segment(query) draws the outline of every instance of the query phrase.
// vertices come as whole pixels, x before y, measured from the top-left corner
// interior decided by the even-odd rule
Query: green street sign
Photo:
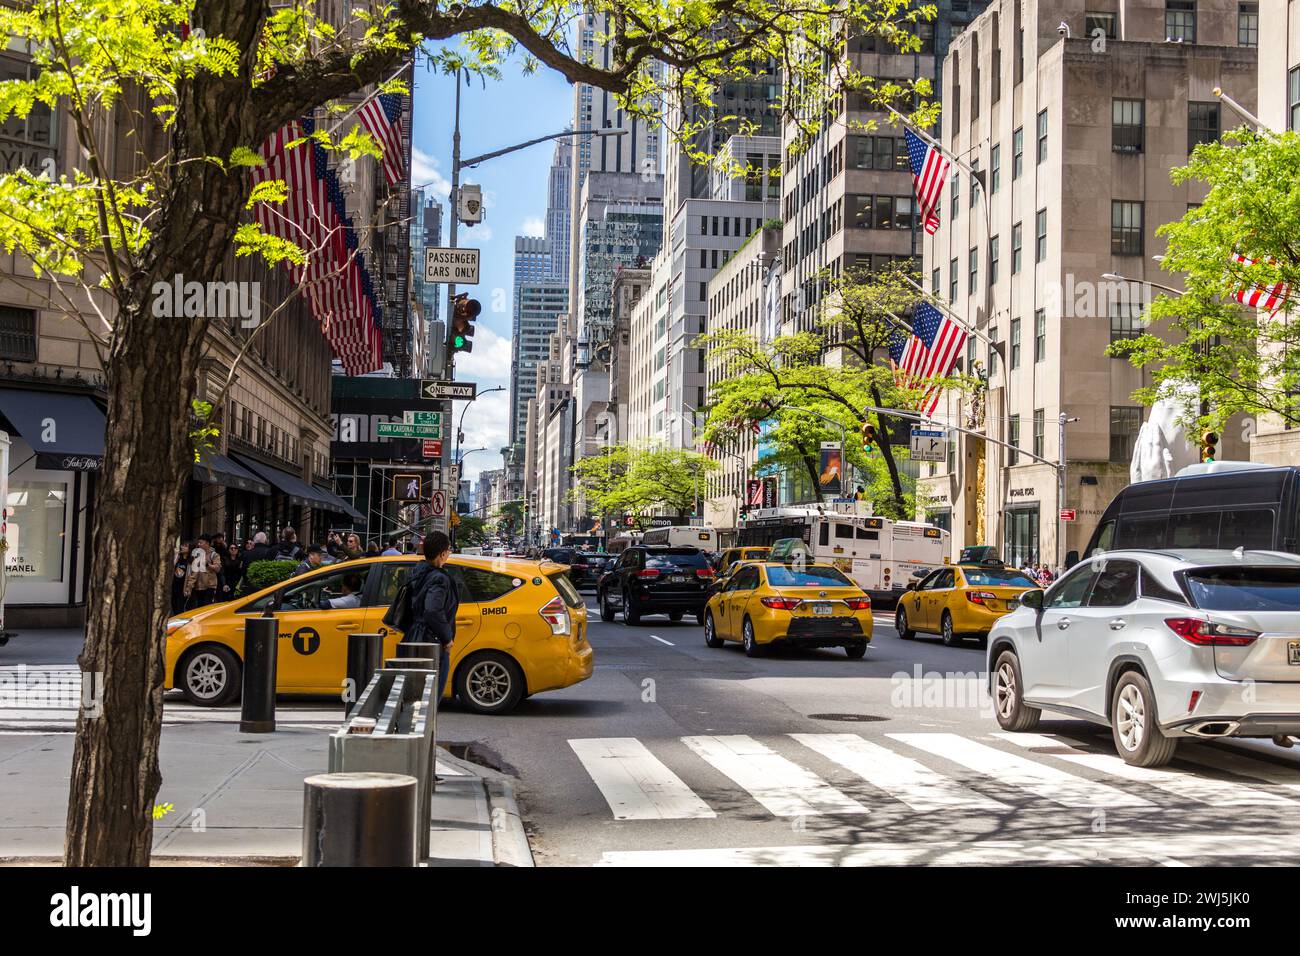
[[[425,425],[441,427],[442,423],[442,412],[418,411],[412,411],[408,410],[403,412],[404,423],[410,425]]]
[[[415,424],[393,423],[378,423],[377,428],[377,436],[381,438],[385,437],[396,438],[426,438],[433,439],[440,438],[442,433],[441,425],[435,426]]]

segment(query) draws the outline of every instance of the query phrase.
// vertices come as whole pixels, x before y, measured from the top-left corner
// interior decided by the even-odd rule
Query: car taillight
[[[697,568],[695,572],[698,578],[710,578],[714,576],[714,571],[710,568]]]
[[[968,591],[965,596],[969,602],[979,605],[984,605],[986,601],[995,600],[997,595],[991,592],[983,591]]]
[[[845,603],[850,609],[855,611],[868,610],[871,608],[872,604],[870,597],[848,598],[844,599]]]
[[[792,598],[770,597],[762,597],[760,600],[764,606],[775,609],[788,610],[794,610],[802,603],[801,599]]]
[[[556,596],[539,610],[539,614],[549,625],[554,635],[569,635],[571,630],[571,620],[567,606],[560,596]]]
[[[1199,646],[1213,646],[1236,647],[1251,645],[1259,636],[1260,632],[1244,628],[1193,618],[1165,618],[1165,624],[1180,637],[1189,643]]]
[[[639,578],[649,579],[658,577],[661,572],[657,569],[645,569],[637,572],[636,576]]]

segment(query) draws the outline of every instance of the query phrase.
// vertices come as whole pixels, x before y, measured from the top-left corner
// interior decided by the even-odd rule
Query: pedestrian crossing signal
[[[876,430],[874,426],[868,423],[864,423],[861,432],[863,447],[863,451],[868,454],[873,453],[878,443],[877,438]]]
[[[468,293],[460,293],[453,299],[453,312],[449,337],[449,353],[472,352],[472,338],[474,334],[474,320],[481,312],[481,305],[478,300],[469,298]]]

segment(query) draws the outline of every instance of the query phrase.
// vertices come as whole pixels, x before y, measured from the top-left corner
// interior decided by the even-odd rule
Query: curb
[[[505,779],[483,780],[490,808],[494,865],[499,866],[522,867],[530,868],[535,866],[512,783]]]

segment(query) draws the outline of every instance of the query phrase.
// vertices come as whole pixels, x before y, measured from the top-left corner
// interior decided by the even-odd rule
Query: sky
[[[479,286],[457,288],[468,292],[482,304],[471,353],[457,356],[456,380],[477,382],[480,395],[490,388],[502,386],[506,389],[473,401],[464,416],[465,450],[483,446],[488,450],[467,456],[463,476],[473,480],[480,471],[503,467],[500,448],[508,444],[514,237],[518,235],[543,235],[549,171],[555,143],[547,142],[486,162],[477,168],[462,170],[462,183],[479,183],[484,195],[484,222],[471,227],[459,226],[458,247],[482,249]],[[506,64],[500,81],[472,79],[470,85],[461,87],[461,156],[467,158],[565,129],[572,121],[572,89],[563,77],[544,68],[524,77],[517,64]],[[450,180],[455,88],[452,78],[420,68],[415,77],[412,185],[424,185],[446,205]],[[447,245],[449,217],[445,212],[442,241]],[[466,404],[457,402],[453,409],[458,421]]]

